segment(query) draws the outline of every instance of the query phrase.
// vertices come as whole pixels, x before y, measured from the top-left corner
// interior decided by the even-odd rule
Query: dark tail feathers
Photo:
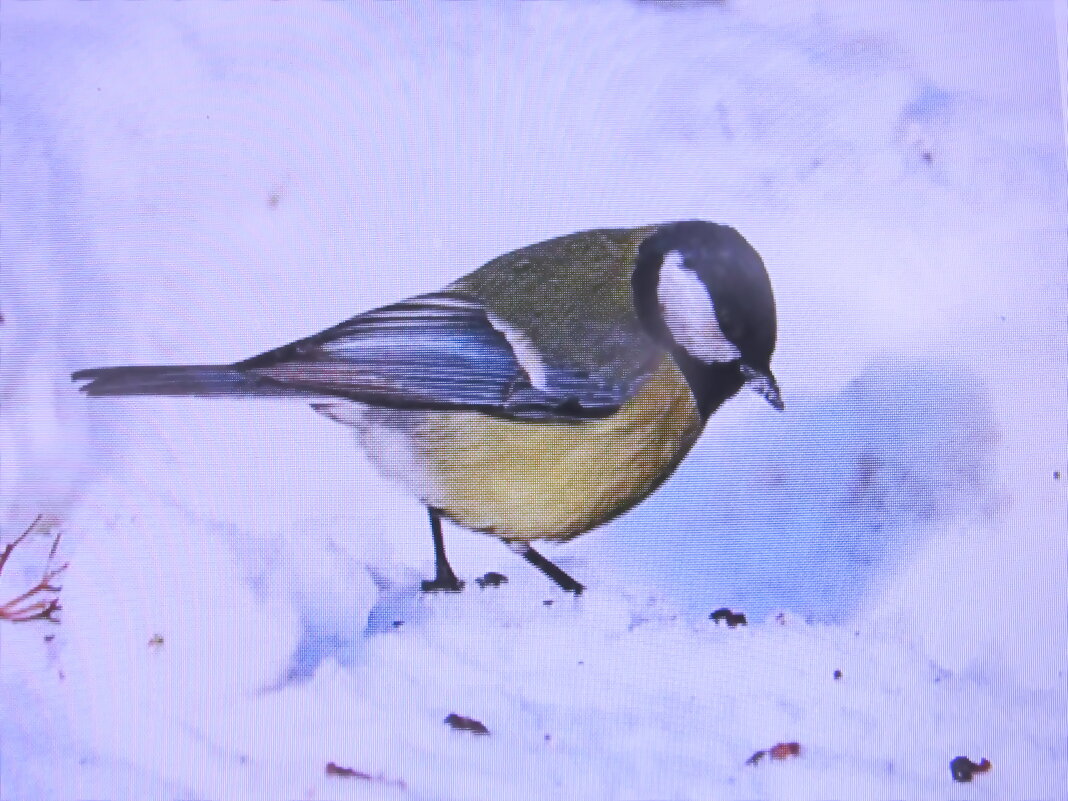
[[[89,382],[79,388],[88,395],[97,396],[154,395],[163,396],[228,397],[304,395],[302,391],[259,376],[250,375],[234,367],[225,365],[186,365],[182,366],[127,366],[86,369],[73,373],[72,380]]]

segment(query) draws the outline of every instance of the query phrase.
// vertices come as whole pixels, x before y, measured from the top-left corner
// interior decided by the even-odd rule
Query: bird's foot
[[[538,552],[528,544],[520,543],[512,547],[527,561],[536,567],[565,591],[578,596],[587,588]]]
[[[434,580],[423,581],[421,586],[424,593],[439,592],[459,592],[464,588],[464,583],[458,579],[451,567],[445,553],[440,514],[438,510],[428,507],[428,511],[435,551],[435,561],[436,575]]]
[[[586,587],[566,574],[565,574],[558,579],[554,578],[561,589],[567,592],[572,593],[576,596],[580,595],[585,591]]]
[[[432,580],[424,580],[421,585],[422,592],[426,593],[443,592],[461,592],[465,583],[454,576],[439,576]]]

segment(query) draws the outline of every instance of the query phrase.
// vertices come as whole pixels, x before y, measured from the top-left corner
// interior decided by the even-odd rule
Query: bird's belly
[[[400,482],[423,501],[463,526],[511,540],[573,537],[609,520],[640,502],[671,474],[698,438],[703,425],[688,387],[672,361],[666,360],[643,388],[611,418],[579,423],[536,423],[508,421],[468,412],[417,412],[367,408],[356,423],[364,449],[382,472]]]

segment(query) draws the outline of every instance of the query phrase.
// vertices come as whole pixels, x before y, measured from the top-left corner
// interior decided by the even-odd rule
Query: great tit
[[[445,557],[441,518],[502,539],[566,591],[581,593],[582,585],[531,547],[533,539],[568,540],[629,511],[667,479],[694,445],[712,412],[747,385],[780,411],[784,406],[769,364],[776,342],[776,309],[769,278],[757,251],[732,227],[696,220],[634,228],[591,230],[559,237],[508,252],[439,290],[368,311],[312,336],[230,365],[126,366],[82,370],[72,374],[88,395],[275,396],[315,399],[313,410],[355,429],[362,448],[379,469],[418,497],[428,509],[436,559],[436,577],[423,583],[423,591],[459,591],[463,586]]]

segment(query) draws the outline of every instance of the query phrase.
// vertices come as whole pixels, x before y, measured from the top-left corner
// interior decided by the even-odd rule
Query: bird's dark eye
[[[721,328],[727,336],[736,341],[739,330],[736,317],[729,304],[721,303],[716,309],[716,315]]]

